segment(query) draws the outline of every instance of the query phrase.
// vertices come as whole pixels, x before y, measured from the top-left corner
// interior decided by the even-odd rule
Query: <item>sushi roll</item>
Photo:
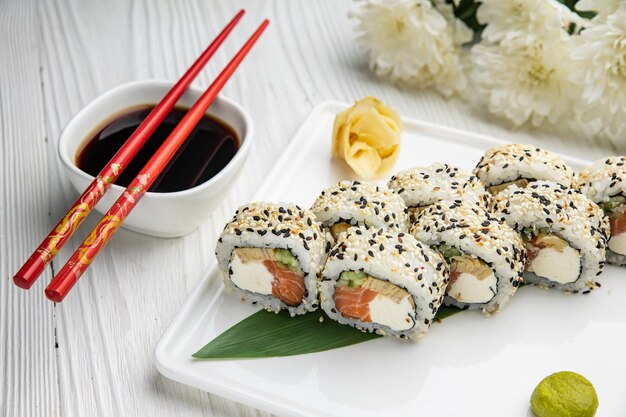
[[[474,174],[482,181],[489,192],[494,195],[514,184],[521,188],[536,180],[545,180],[554,182],[567,187],[575,187],[574,171],[565,164],[563,160],[547,151],[531,145],[508,144],[488,150],[481,159],[474,170]]]
[[[409,211],[413,222],[418,213],[430,205],[443,200],[463,200],[480,207],[487,208],[489,201],[489,196],[480,180],[475,176],[467,172],[440,162],[436,162],[426,167],[419,167],[402,171],[391,177],[388,187],[402,197]]]
[[[444,304],[471,309],[481,309],[484,315],[489,315],[503,308],[521,283],[526,259],[526,253],[522,240],[513,229],[491,216],[485,209],[467,203],[441,202],[429,207],[422,212],[410,233],[442,254],[450,266],[450,274]]]
[[[325,231],[329,232],[332,237],[329,242],[331,246],[341,233],[345,232],[349,227],[359,225],[382,228],[386,230],[402,232],[408,232],[408,217],[404,200],[384,186],[378,186],[374,183],[344,180],[322,191],[312,206],[311,210],[322,225]]]
[[[587,293],[597,287],[596,276],[601,274],[604,266],[608,227],[608,223],[599,207],[580,192],[552,182],[544,181],[536,181],[524,188],[512,186],[498,194],[494,199],[493,208],[494,215],[515,229],[521,235],[527,250],[528,261],[525,268],[524,281],[573,293]]]
[[[442,301],[447,281],[447,265],[440,255],[408,234],[388,231],[381,228],[350,227],[348,231],[340,236],[337,244],[331,252],[323,271],[320,286],[321,307],[331,319],[370,332],[375,332],[382,335],[413,339],[421,335],[429,328]]]
[[[579,176],[580,188],[583,193],[602,208],[610,223],[610,237],[607,250],[607,262],[626,267],[626,160],[625,156],[616,156],[599,161],[581,172]]]
[[[291,315],[301,314],[315,310],[318,306],[317,278],[320,271],[324,252],[324,238],[314,216],[310,211],[293,204],[253,203],[240,207],[231,221],[227,223],[217,243],[216,254],[219,269],[222,273],[226,289],[235,293],[243,299],[259,305],[269,311],[288,310]]]

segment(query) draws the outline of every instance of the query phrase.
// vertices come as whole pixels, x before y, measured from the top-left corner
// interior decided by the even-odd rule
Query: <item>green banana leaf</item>
[[[255,313],[228,329],[191,356],[195,358],[209,360],[240,359],[279,357],[298,355],[320,352],[352,345],[381,337],[375,334],[362,332],[352,327],[340,324],[318,311],[313,313],[292,317],[285,311],[275,314],[262,310]],[[461,311],[452,307],[441,307],[436,317],[440,320]]]

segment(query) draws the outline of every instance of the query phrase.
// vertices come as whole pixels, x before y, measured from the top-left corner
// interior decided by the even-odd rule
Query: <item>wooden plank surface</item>
[[[376,79],[367,69],[366,60],[354,43],[353,22],[346,16],[353,3],[333,0],[305,1],[107,0],[6,0],[0,3],[0,195],[0,266],[3,279],[0,288],[0,410],[4,416],[58,415],[69,416],[113,415],[136,416],[178,416],[267,415],[256,410],[167,380],[158,374],[152,361],[153,348],[197,281],[211,263],[215,238],[232,209],[250,197],[314,104],[331,99],[350,101],[366,95],[377,96],[407,116],[514,141],[535,143],[550,149],[593,159],[614,152],[607,144],[593,144],[574,134],[520,130],[512,132],[503,122],[492,120],[477,107],[454,100],[446,100],[430,91],[402,90]],[[56,152],[59,133],[70,117],[96,96],[117,85],[142,78],[176,79],[240,6],[249,10],[244,20],[194,84],[204,88],[264,16],[272,20],[268,31],[223,92],[249,109],[255,123],[258,139],[238,184],[201,229],[181,239],[157,239],[122,230],[112,240],[68,298],[56,307],[43,299],[43,288],[52,275],[50,269],[29,293],[14,288],[9,278],[76,196],[62,174]],[[98,219],[92,216],[51,267],[58,270]]]
[[[2,171],[0,178],[0,268],[2,279],[0,287],[0,411],[7,416],[54,416],[59,414],[59,403],[55,341],[55,319],[53,305],[41,298],[41,290],[38,298],[14,287],[11,278],[28,252],[37,245],[50,221],[50,199],[47,180],[50,174],[47,155],[52,146],[50,138],[46,136],[41,84],[41,54],[36,3],[29,0],[0,1],[0,132],[0,164]],[[48,280],[51,276],[48,270],[42,280]]]

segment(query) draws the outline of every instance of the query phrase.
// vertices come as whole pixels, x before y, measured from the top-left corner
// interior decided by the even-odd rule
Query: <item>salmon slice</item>
[[[611,236],[616,236],[626,232],[626,210],[618,216],[609,216],[610,228]]]
[[[361,287],[357,288],[345,286],[340,286],[335,288],[334,300],[336,308],[344,317],[352,319],[357,319],[363,322],[372,322],[369,305],[379,293],[368,288]]]
[[[270,260],[264,260],[263,264],[266,268],[274,277],[272,281],[272,295],[279,299],[287,305],[294,306],[301,304],[304,297],[305,290],[304,281],[304,277],[286,268],[279,266],[276,261]]]
[[[446,289],[446,293],[447,293],[447,289],[452,287],[459,277],[460,277],[461,273],[460,271],[455,270],[451,270],[449,274],[449,276],[448,285]]]

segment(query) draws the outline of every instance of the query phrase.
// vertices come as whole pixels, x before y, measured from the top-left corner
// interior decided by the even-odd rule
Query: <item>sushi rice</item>
[[[380,186],[370,182],[350,181],[344,180],[322,191],[313,204],[311,210],[324,230],[328,242],[326,250],[330,250],[338,236],[349,227],[360,225],[370,227],[376,227],[398,232],[407,232],[409,227],[407,209],[402,198],[384,186]]]
[[[413,339],[424,334],[432,323],[438,309],[442,302],[447,282],[448,268],[442,256],[408,234],[389,231],[381,228],[350,227],[347,232],[341,235],[337,244],[331,252],[322,274],[320,285],[320,296],[322,309],[332,319],[368,332],[375,332],[382,335]],[[384,292],[369,292],[373,296],[371,301],[364,300],[363,291],[368,293],[369,289],[358,288],[360,284],[339,287],[340,282],[349,273],[362,280],[373,282],[379,287],[385,287],[395,294],[404,294],[405,298],[395,303],[385,298]],[[354,299],[359,305],[352,305],[348,302],[344,311],[360,309],[362,314],[344,314],[340,305],[336,303],[336,296],[340,290],[349,290],[353,287]],[[377,319],[375,307],[382,304],[386,306]]]
[[[605,262],[608,233],[608,222],[599,207],[580,192],[550,181],[536,181],[524,188],[512,186],[498,194],[493,202],[493,214],[523,235],[527,246],[528,260],[523,281],[574,293],[587,293],[599,286],[595,278],[602,273]]]
[[[294,204],[284,203],[250,203],[239,208],[231,221],[227,223],[217,243],[216,254],[219,268],[223,276],[225,288],[253,304],[257,304],[269,311],[278,312],[283,309],[294,315],[314,311],[318,306],[318,275],[322,266],[325,240],[313,213]],[[303,276],[302,297],[297,305],[290,305],[280,298],[280,290],[276,268],[272,271],[263,267],[270,261],[279,266],[278,261],[286,262]],[[237,255],[240,250],[255,249],[253,258],[266,257],[260,262],[249,262],[246,266]],[[288,268],[278,268],[280,272],[289,273]],[[265,283],[261,281],[261,277],[266,277]],[[247,254],[239,252],[242,258]]]
[[[486,191],[481,181],[475,176],[470,173],[444,163],[437,162],[425,167],[418,167],[398,172],[388,181],[388,187],[402,197],[410,212],[415,214],[421,209],[443,200],[462,200],[478,207],[488,208],[490,196]]]
[[[575,187],[575,175],[573,170],[560,158],[547,151],[532,145],[512,144],[508,144],[489,149],[481,159],[474,170],[474,174],[480,179],[491,194],[496,195],[512,183],[517,183],[518,186],[522,187],[535,180],[545,180],[552,181],[567,187]]]
[[[626,157],[618,156],[604,159],[585,169],[579,175],[580,190],[589,198],[600,206],[608,218],[610,223],[611,234],[607,249],[607,262],[626,267]]]
[[[512,229],[492,216],[486,210],[467,203],[447,202],[440,202],[431,206],[420,214],[417,221],[411,230],[411,234],[433,248],[438,248],[451,263],[451,273],[444,303],[462,308],[479,309],[487,316],[502,309],[516,291],[521,282],[526,258],[526,253],[521,237]]]

